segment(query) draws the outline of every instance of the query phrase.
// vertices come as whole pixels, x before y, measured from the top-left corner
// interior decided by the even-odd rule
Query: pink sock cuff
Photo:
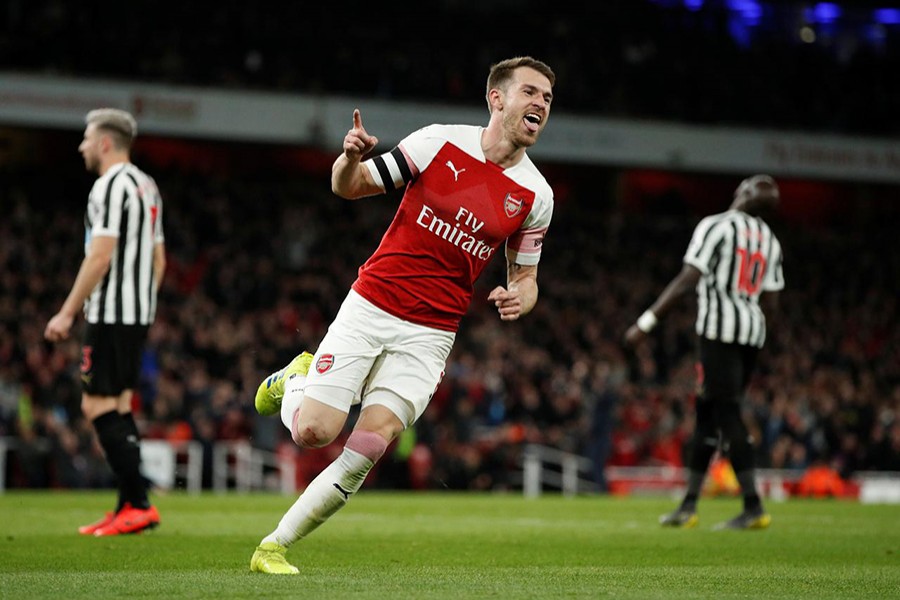
[[[384,453],[389,443],[380,435],[374,432],[362,430],[354,430],[349,436],[345,445],[345,448],[352,450],[364,456],[373,462],[377,462]]]

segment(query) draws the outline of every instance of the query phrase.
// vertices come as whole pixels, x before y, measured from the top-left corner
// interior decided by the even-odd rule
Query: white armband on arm
[[[645,333],[649,333],[658,325],[658,319],[654,312],[648,309],[637,319],[636,324],[641,331]]]

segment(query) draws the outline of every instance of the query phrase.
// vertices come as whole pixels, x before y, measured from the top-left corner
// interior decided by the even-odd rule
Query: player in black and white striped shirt
[[[159,515],[148,499],[145,481],[140,472],[139,434],[131,412],[132,391],[138,383],[141,355],[149,327],[155,318],[158,290],[165,268],[165,258],[161,198],[154,180],[130,162],[130,149],[137,132],[136,122],[130,113],[116,109],[98,109],[87,114],[83,141],[79,147],[87,169],[100,175],[90,192],[85,221],[85,256],[70,292],[59,312],[49,320],[44,337],[53,342],[68,338],[77,313],[83,310],[87,322],[82,347],[81,377],[83,386],[82,411],[94,426],[109,463],[119,482],[119,497],[116,509],[98,522],[79,528],[79,533],[99,536],[133,533],[159,525]]]
[[[710,461],[719,447],[728,455],[743,492],[744,510],[740,515],[717,527],[736,529],[766,528],[772,519],[764,510],[756,488],[753,446],[741,415],[741,401],[755,364],[756,358],[766,339],[766,315],[776,309],[778,292],[784,287],[781,245],[761,215],[776,208],[780,198],[778,185],[768,175],[757,175],[744,180],[735,191],[734,201],[728,211],[704,218],[695,229],[683,261],[683,269],[668,285],[653,304],[626,333],[626,342],[632,345],[639,343],[680,298],[692,290],[696,290],[698,303],[696,326],[700,346],[701,388],[695,407],[696,426],[689,453],[689,475],[686,495],[678,509],[660,519],[664,526],[691,527],[697,524],[696,506]],[[766,302],[765,311],[760,304],[761,298]]]

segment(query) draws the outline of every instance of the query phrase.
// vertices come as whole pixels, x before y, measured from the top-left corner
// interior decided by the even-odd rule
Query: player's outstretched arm
[[[695,289],[702,274],[697,268],[689,264],[685,264],[677,276],[673,278],[650,308],[641,315],[635,324],[628,329],[625,335],[625,342],[630,345],[635,345],[645,338],[655,327],[659,319],[669,312],[674,305],[686,294]]]
[[[378,142],[377,138],[368,134],[363,126],[359,109],[355,109],[353,115],[353,126],[348,132],[344,139],[342,152],[335,161],[332,168],[332,189],[335,194],[346,199],[355,199],[381,193],[381,188],[377,186],[367,168],[362,165],[362,158],[371,151]]]

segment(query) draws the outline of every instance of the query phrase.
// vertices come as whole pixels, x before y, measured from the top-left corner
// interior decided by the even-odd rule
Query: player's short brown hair
[[[85,122],[89,125],[93,123],[98,129],[102,129],[110,134],[117,148],[126,150],[130,148],[137,135],[138,130],[136,121],[130,113],[121,109],[109,108],[100,108],[89,112],[85,118]]]
[[[551,86],[555,85],[555,75],[553,71],[546,63],[528,56],[520,56],[504,60],[493,65],[490,70],[487,81],[486,96],[488,96],[491,89],[502,88],[512,80],[514,71],[521,67],[526,67],[534,69],[546,77],[550,82]]]

